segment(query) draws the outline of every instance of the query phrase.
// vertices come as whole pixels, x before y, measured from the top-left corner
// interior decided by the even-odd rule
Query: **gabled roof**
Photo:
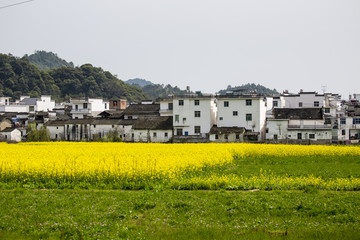
[[[210,134],[219,134],[217,135],[226,134],[236,133],[243,134],[245,132],[245,128],[243,127],[217,127],[217,125],[214,125],[211,129],[209,133]]]
[[[0,132],[11,132],[15,130],[16,130],[20,131],[18,129],[14,128],[8,128],[10,127],[6,128]]]
[[[36,102],[40,100],[40,98],[25,98],[21,101],[20,102],[25,104],[26,105],[36,105]]]
[[[323,119],[323,113],[321,108],[275,108],[274,107],[273,112],[274,119]]]
[[[119,125],[120,120],[118,119],[94,119],[92,123],[90,124],[101,125]]]
[[[173,126],[173,119],[172,117],[164,116],[154,116],[150,117],[142,117],[137,119],[134,124],[133,127],[134,130],[142,130],[146,129],[151,130],[172,130]]]
[[[124,115],[147,115],[151,116],[152,114],[154,116],[158,115],[159,117],[160,104],[133,104],[128,107],[128,108],[124,110]]]

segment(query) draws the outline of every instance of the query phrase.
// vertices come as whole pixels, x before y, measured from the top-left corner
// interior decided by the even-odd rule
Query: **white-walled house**
[[[279,109],[274,109],[273,118],[267,118],[267,131],[266,138],[269,142],[276,143],[310,144],[331,144],[332,140],[332,127],[331,123],[326,123],[323,115],[322,108],[295,108],[291,109],[287,108],[277,108]]]
[[[109,102],[102,100],[104,99],[90,98],[71,98],[70,102],[72,107],[71,113],[73,119],[82,119],[90,117],[95,117],[100,113],[106,110],[109,110]]]
[[[30,113],[34,113],[40,111],[46,112],[51,111],[52,111],[55,106],[55,101],[51,100],[51,96],[43,95],[39,98],[31,98],[28,96],[21,96],[19,101],[15,103],[9,103],[4,105],[0,104],[0,112],[8,112],[23,113],[25,112]],[[5,101],[10,99],[5,99]]]
[[[258,137],[258,141],[265,141],[266,114],[266,100],[263,96],[251,95],[225,95],[223,96],[217,96],[217,127],[233,127],[244,128],[247,130],[248,134],[252,139],[254,134],[250,134],[250,132],[257,133]]]
[[[173,116],[173,99],[171,98],[163,98],[165,99],[160,99],[160,116]]]
[[[159,142],[163,143],[171,141],[173,136],[173,127],[172,125],[173,121],[172,117],[166,116],[153,116],[151,117],[142,117],[137,119],[133,126],[134,134],[134,142]]]
[[[358,144],[360,141],[360,116],[343,116],[338,118],[335,130],[335,133],[337,136],[336,142],[346,144],[352,143],[353,144]]]
[[[214,95],[190,94],[189,95],[179,96],[173,96],[173,121],[174,133],[175,137],[178,136],[190,136],[207,137],[209,133],[211,128],[216,122],[216,114],[217,110]]]
[[[20,142],[21,140],[22,135],[21,131],[15,128],[7,128],[1,131],[0,132],[0,139],[1,141],[14,142]]]

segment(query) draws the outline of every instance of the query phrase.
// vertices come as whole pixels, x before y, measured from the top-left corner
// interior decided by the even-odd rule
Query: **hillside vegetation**
[[[22,95],[28,95],[31,97],[38,97],[41,95],[52,95],[53,99],[63,100],[72,97],[100,97],[108,99],[117,98],[125,98],[131,101],[140,101],[148,96],[139,88],[126,84],[107,71],[105,71],[101,68],[95,67],[90,64],[86,64],[79,67],[62,67],[46,71],[40,70],[34,65],[30,63],[26,57],[18,58],[10,55],[0,54],[0,96],[8,96],[17,99]]]
[[[34,54],[28,55],[27,54],[23,57],[28,59],[30,63],[36,66],[41,70],[48,70],[63,67],[74,67],[74,65],[72,62],[68,62],[63,59],[59,58],[55,53],[43,51],[36,51]]]
[[[232,87],[230,84],[225,90],[221,90],[220,89],[219,94],[226,94],[227,91],[233,91],[239,89],[243,89],[243,93],[248,93],[256,91],[258,94],[267,95],[279,94],[279,92],[275,89],[270,89],[262,85],[258,84],[250,83],[246,83],[248,84],[241,84],[243,85]]]

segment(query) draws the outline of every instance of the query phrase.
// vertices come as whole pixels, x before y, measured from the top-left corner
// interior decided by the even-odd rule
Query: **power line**
[[[25,1],[13,4],[0,7],[0,9],[2,9],[14,6],[23,4],[28,2],[35,1],[33,0],[27,0],[29,1]]]

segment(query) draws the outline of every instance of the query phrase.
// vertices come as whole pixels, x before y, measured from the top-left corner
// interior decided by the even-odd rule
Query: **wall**
[[[319,103],[319,107],[323,107],[325,104],[325,96],[313,94],[303,94],[301,92],[299,96],[290,96],[292,95],[286,96],[287,95],[284,96],[285,104],[285,108],[299,108],[299,102],[302,102],[303,104],[302,108],[303,107],[314,107],[314,101],[318,101]]]
[[[213,98],[177,98],[173,100],[173,125],[175,130],[174,133],[176,136],[176,129],[183,129],[183,135],[186,135],[186,131],[188,135],[204,135],[208,133],[216,120],[216,107]],[[195,134],[195,126],[200,126],[200,134]],[[184,106],[179,106],[179,100],[184,100]],[[195,117],[195,111],[200,111],[200,117]],[[199,100],[199,105],[195,105],[195,100]],[[176,121],[176,115],[179,115],[179,121]]]

